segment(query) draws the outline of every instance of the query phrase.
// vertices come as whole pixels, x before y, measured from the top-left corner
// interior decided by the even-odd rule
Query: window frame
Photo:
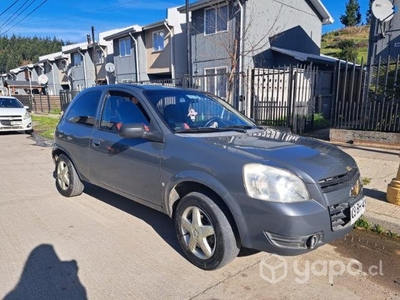
[[[218,87],[219,87],[219,83],[218,79],[220,74],[222,77],[228,73],[228,67],[226,66],[217,66],[219,67],[214,67],[204,68],[205,82],[205,87],[204,85],[205,91],[206,91],[217,96],[221,98],[226,98],[228,86],[225,80],[222,81],[225,82],[225,89],[223,92],[224,95],[221,95],[221,92]],[[209,88],[209,83],[208,79],[214,77],[213,84],[212,82],[213,87],[213,91],[212,92]],[[213,74],[207,74],[206,75],[207,71],[213,71]],[[218,73],[219,69],[225,71],[222,73]]]
[[[104,53],[102,49],[96,49],[96,64],[103,64],[105,60],[105,58]]]
[[[78,52],[74,52],[73,55],[72,60],[73,62],[73,66],[77,67],[82,66],[83,59],[82,55]],[[79,59],[78,59],[75,58],[79,57]],[[78,60],[78,62],[76,61]]]
[[[130,37],[123,37],[125,38],[121,38],[118,40],[119,46],[119,56],[122,57],[128,57],[132,55],[132,47]],[[122,47],[124,50],[123,56],[122,54]]]
[[[158,31],[153,31],[152,34],[152,48],[153,52],[160,52],[164,50],[165,48],[165,38],[164,40],[165,35],[165,31],[163,30],[156,30]],[[162,49],[156,49],[155,46],[155,35],[161,33],[162,33]]]
[[[217,34],[223,32],[228,32],[229,30],[229,8],[228,4],[224,4],[220,5],[207,8],[204,9],[204,35],[207,36]],[[226,7],[226,29],[220,30],[218,30],[219,18],[219,13],[218,15],[219,10],[223,7]],[[211,11],[212,9],[214,12],[214,31],[209,33],[207,31],[208,28],[207,23],[207,11]]]

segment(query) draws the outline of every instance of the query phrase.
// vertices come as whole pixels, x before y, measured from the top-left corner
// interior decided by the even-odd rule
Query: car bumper
[[[0,132],[11,131],[17,131],[28,130],[32,130],[32,122],[31,118],[27,119],[12,121],[7,121],[1,120],[0,123]]]
[[[305,202],[293,203],[275,203],[257,200],[249,198],[246,199],[247,205],[243,208],[243,212],[246,217],[239,222],[238,227],[242,243],[244,247],[277,254],[282,255],[296,255],[308,252],[320,246],[333,240],[344,236],[352,230],[352,225],[350,221],[350,208],[353,204],[362,199],[361,193],[357,198],[344,201],[346,203],[345,208],[342,212],[346,222],[338,229],[333,226],[333,217],[330,211],[330,207],[313,200]]]

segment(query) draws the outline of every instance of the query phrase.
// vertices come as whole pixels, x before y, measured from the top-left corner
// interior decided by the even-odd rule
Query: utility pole
[[[97,56],[96,47],[95,37],[94,33],[95,31],[94,26],[91,26],[91,30],[92,40],[91,42],[93,46],[92,51],[92,61],[94,66],[95,84],[97,87],[98,83],[98,77],[96,63]]]
[[[186,18],[187,38],[187,70],[189,78],[189,86],[191,89],[192,85],[192,56],[191,37],[191,27],[189,15],[189,0],[186,0]]]

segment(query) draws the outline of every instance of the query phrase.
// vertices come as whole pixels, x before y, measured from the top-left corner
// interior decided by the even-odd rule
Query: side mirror
[[[132,124],[122,124],[122,125],[119,131],[119,135],[124,138],[141,138],[149,140],[155,142],[163,142],[163,134],[157,131],[152,131],[145,125],[141,123],[134,123]]]

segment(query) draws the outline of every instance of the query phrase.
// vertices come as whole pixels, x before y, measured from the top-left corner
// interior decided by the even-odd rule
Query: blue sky
[[[120,28],[135,24],[144,25],[166,18],[166,8],[185,5],[185,0],[118,0],[114,1],[98,0],[69,1],[51,0],[0,0],[0,35],[10,35],[14,34],[24,36],[54,37],[72,42],[81,42],[86,40],[86,35],[91,33],[91,26],[95,27],[96,33],[113,29]],[[321,0],[335,20],[334,25],[323,25],[323,33],[343,27],[339,16],[344,13],[346,0]],[[369,0],[359,0],[364,21]]]
[[[324,33],[327,32],[338,29],[343,28],[343,26],[340,21],[340,17],[345,11],[347,0],[322,0],[322,2],[332,16],[335,22],[331,25],[324,25],[322,28]],[[362,22],[365,22],[366,12],[368,10],[369,0],[358,0],[360,5],[360,8],[362,16]]]

